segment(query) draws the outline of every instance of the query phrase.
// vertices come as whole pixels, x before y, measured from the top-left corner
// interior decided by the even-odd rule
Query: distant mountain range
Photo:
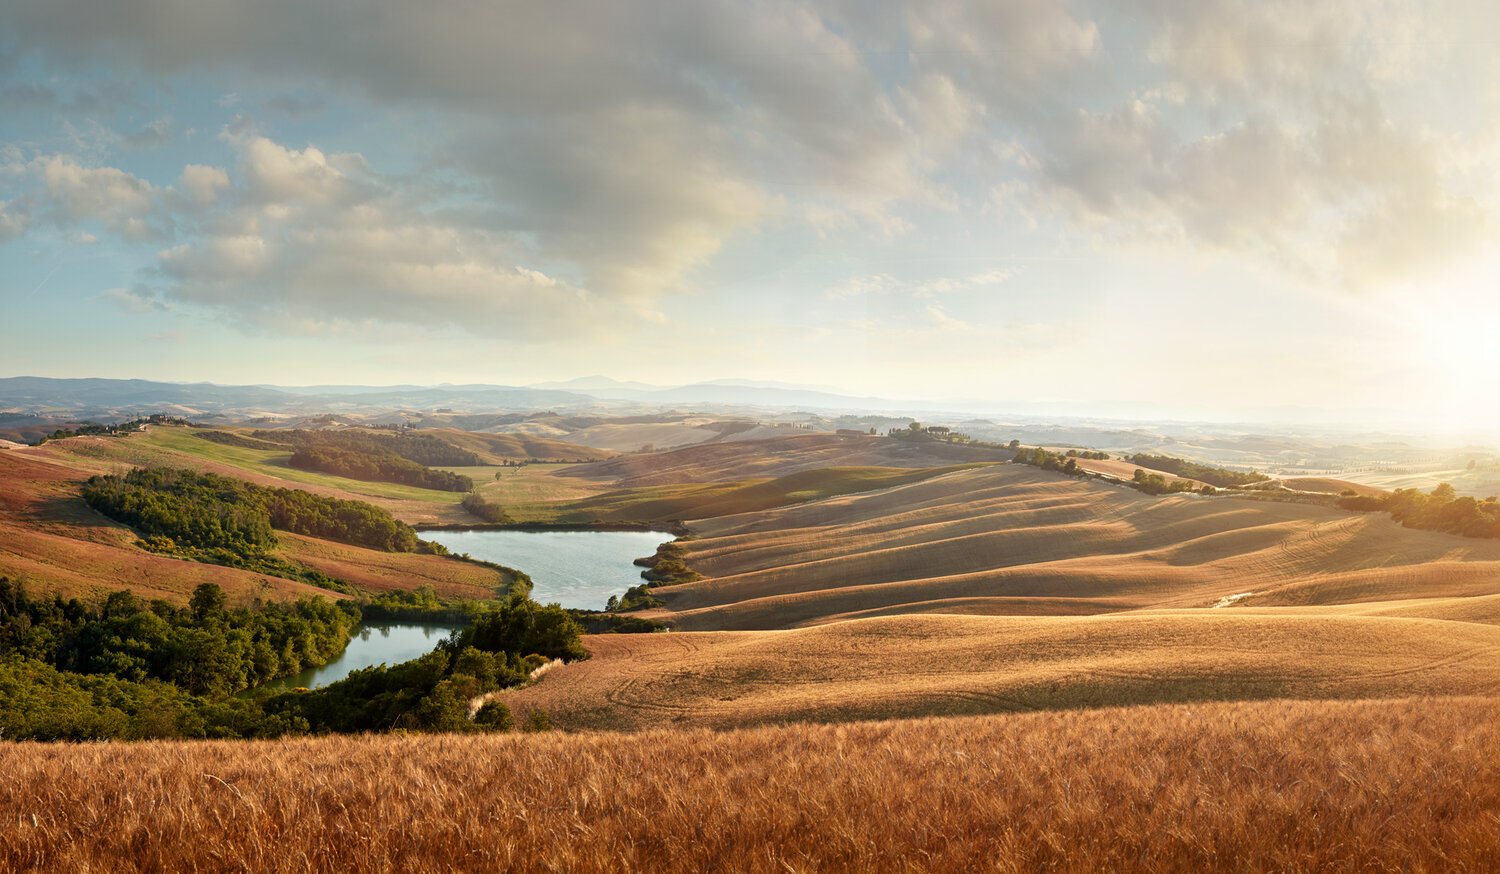
[[[322,385],[293,387],[269,385],[236,386],[207,383],[173,383],[131,379],[18,377],[0,378],[0,409],[16,413],[63,413],[102,416],[160,412],[208,415],[263,415],[350,411],[399,410],[471,412],[651,408],[676,408],[698,406],[888,412],[903,412],[935,408],[932,403],[844,395],[824,388],[737,380],[723,380],[679,386],[663,386],[592,376],[567,381],[520,386],[479,384],[423,386],[413,385],[384,386]]]

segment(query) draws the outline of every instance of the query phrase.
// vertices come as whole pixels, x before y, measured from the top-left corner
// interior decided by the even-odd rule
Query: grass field
[[[252,449],[225,445],[195,437],[195,429],[159,425],[132,439],[148,447],[157,447],[219,463],[263,476],[286,481],[287,485],[312,485],[336,489],[359,496],[456,504],[462,498],[461,494],[389,483],[370,482],[292,468],[286,463],[290,452]]]
[[[288,741],[52,745],[0,744],[8,791],[0,794],[0,868],[18,871],[102,870],[399,871],[1024,871],[1482,871],[1500,868],[1500,704],[1492,699],[1460,698],[1357,702],[1272,702],[1105,709],[987,717],[762,728],[722,734],[699,730],[665,730],[636,734],[331,738]]]

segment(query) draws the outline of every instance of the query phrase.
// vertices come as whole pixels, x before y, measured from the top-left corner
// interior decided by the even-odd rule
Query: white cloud
[[[239,155],[240,186],[229,186],[229,176],[216,168],[187,168],[183,176],[184,191],[203,186],[227,206],[186,240],[160,251],[157,265],[166,298],[220,311],[259,327],[310,330],[381,323],[466,330],[479,335],[531,340],[628,324],[637,316],[629,303],[597,296],[523,262],[526,249],[509,236],[463,220],[465,216],[422,205],[436,196],[417,185],[378,176],[359,154],[328,154],[313,146],[294,150],[261,136],[230,138]]]
[[[0,244],[20,236],[30,225],[31,217],[29,211],[23,205],[10,201],[0,201]]]
[[[181,190],[188,198],[192,205],[200,209],[212,206],[219,198],[222,193],[231,187],[231,181],[226,171],[221,168],[196,164],[189,164],[182,170],[178,184]]]
[[[111,303],[133,314],[168,311],[170,306],[143,286],[139,285],[133,288],[114,287],[106,289],[97,295],[98,299]]]
[[[157,208],[158,191],[147,181],[113,167],[84,167],[68,156],[52,155],[32,161],[32,169],[41,181],[54,215],[63,223],[98,221],[123,238],[136,241],[162,238],[167,232],[163,225],[164,221]]]
[[[1012,274],[1009,270],[997,268],[979,273],[952,277],[935,277],[917,281],[902,281],[888,274],[875,274],[851,278],[828,290],[825,296],[835,300],[880,294],[922,299],[960,292],[991,288],[1006,282]]]

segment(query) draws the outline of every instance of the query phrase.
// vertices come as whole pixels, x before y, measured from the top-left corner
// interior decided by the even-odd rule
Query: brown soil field
[[[685,541],[687,563],[710,579],[656,590],[667,602],[666,617],[685,630],[783,628],[869,615],[942,612],[1006,614],[1087,613],[1166,607],[1207,607],[1229,596],[1251,593],[1240,605],[1308,605],[1500,594],[1500,542],[1403,528],[1382,514],[1354,514],[1332,507],[1230,497],[1175,496],[1151,497],[1125,487],[1061,476],[1024,466],[1000,465],[951,473],[900,487],[760,512],[688,522],[698,539]]]
[[[1349,698],[1500,694],[1500,626],[1397,616],[1307,614],[1300,608],[1245,610],[1160,611],[1080,617],[901,616],[843,622],[787,631],[603,635],[586,638],[592,659],[556,668],[537,684],[501,696],[519,715],[540,708],[561,728],[634,730],[677,725],[726,728],[796,721],[828,722],[1214,700]]]
[[[0,868],[16,871],[691,871],[811,872],[816,871],[1487,871],[1500,866],[1500,703],[1493,699],[1446,698],[1357,702],[1270,702],[1182,705],[820,726],[798,725],[719,733],[704,730],[491,736],[325,738],[274,742],[166,742],[72,745],[2,744],[0,758],[9,791],[0,794]]]
[[[661,452],[624,455],[603,462],[573,467],[565,475],[614,480],[618,485],[631,487],[726,481],[779,476],[826,467],[875,467],[930,468],[977,462],[1010,460],[1013,452],[934,442],[910,442],[886,438],[848,438],[825,434],[810,434],[763,440],[732,441],[690,446]]]

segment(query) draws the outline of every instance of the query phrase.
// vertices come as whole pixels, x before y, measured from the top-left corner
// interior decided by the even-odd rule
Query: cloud
[[[170,140],[173,129],[172,119],[167,118],[158,118],[138,130],[121,135],[121,142],[126,148],[143,150],[159,148],[163,146]]]
[[[138,285],[132,288],[115,287],[106,289],[97,295],[98,299],[111,303],[133,314],[142,314],[154,312],[164,312],[171,309],[170,305],[154,294],[145,285]]]
[[[178,185],[194,207],[202,209],[212,206],[219,198],[222,193],[231,187],[231,181],[226,171],[221,168],[195,164],[190,164],[183,169],[180,175]]]
[[[419,328],[458,328],[480,335],[529,340],[590,332],[630,323],[636,317],[629,306],[597,295],[525,263],[526,251],[513,238],[430,207],[437,195],[417,185],[380,176],[356,153],[326,153],[314,146],[291,148],[260,136],[230,138],[238,154],[238,186],[220,168],[188,167],[180,183],[198,208],[219,204],[188,239],[160,251],[155,269],[166,299],[218,311],[264,329],[298,325],[304,330],[385,322]]]
[[[13,201],[0,201],[0,243],[4,243],[19,236],[25,232],[30,225],[31,217],[28,209],[22,204],[18,204]]]
[[[917,281],[902,281],[888,274],[875,274],[851,278],[828,290],[826,296],[833,300],[847,299],[871,295],[896,295],[912,298],[929,298],[959,292],[996,287],[1009,280],[1012,274],[1009,270],[997,268],[979,273],[950,277],[935,277]]]
[[[33,160],[31,168],[42,184],[53,215],[63,225],[96,220],[115,234],[131,242],[166,238],[169,220],[158,210],[158,190],[145,180],[114,167],[85,167],[68,156],[52,155]]]
[[[937,247],[931,215],[966,217],[975,246],[1010,231],[1017,215],[1075,247],[1162,244],[1271,262],[1300,277],[1364,287],[1428,268],[1479,244],[1494,206],[1492,132],[1463,121],[1465,91],[1444,78],[1445,63],[1500,107],[1484,43],[1442,30],[1431,20],[1488,22],[1483,3],[1443,0],[1439,16],[1413,0],[1245,3],[1240,0],[1151,0],[1123,5],[1093,0],[920,0],[888,7],[835,0],[705,0],[665,12],[647,0],[518,4],[377,0],[362,7],[353,40],[347,4],[324,0],[163,7],[159,0],[13,0],[0,15],[0,29],[53,68],[138,70],[160,82],[185,75],[236,88],[215,101],[221,109],[256,107],[293,121],[332,107],[356,106],[380,148],[359,149],[272,141],[248,114],[229,122],[222,137],[237,153],[233,183],[203,167],[177,180],[174,221],[196,225],[178,240],[160,215],[129,218],[125,207],[80,206],[81,192],[50,192],[60,218],[88,212],[122,232],[243,257],[246,238],[264,241],[266,282],[309,275],[296,265],[321,261],[303,239],[356,248],[382,220],[393,244],[438,250],[408,263],[468,265],[458,276],[485,276],[511,304],[532,293],[514,268],[538,269],[605,310],[643,311],[664,296],[712,284],[738,243],[768,232],[808,235],[848,253],[905,239]],[[406,312],[393,300],[416,275],[391,285],[359,276],[351,265],[337,274],[390,300],[377,311]],[[0,99],[37,106],[60,99],[47,82],[0,91]],[[1394,38],[1392,21],[1418,28],[1420,39]],[[1413,49],[1412,43],[1442,47],[1443,58]]]

